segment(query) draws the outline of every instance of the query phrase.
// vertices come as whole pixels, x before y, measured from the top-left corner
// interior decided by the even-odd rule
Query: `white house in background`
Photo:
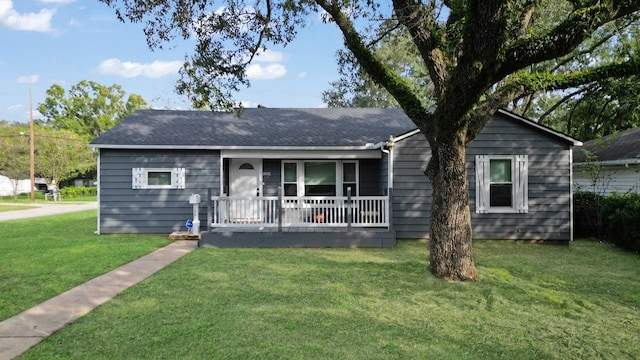
[[[30,193],[30,179],[14,180],[0,174],[0,196],[13,196],[15,190],[18,194],[25,193]],[[36,178],[36,184],[46,184],[46,180],[41,178]]]
[[[640,193],[640,127],[622,131],[616,134],[585,142],[583,149],[573,149],[574,179],[576,190],[593,192],[603,195],[609,195],[615,192],[620,194],[629,192]],[[593,155],[592,161],[588,161],[585,151]]]

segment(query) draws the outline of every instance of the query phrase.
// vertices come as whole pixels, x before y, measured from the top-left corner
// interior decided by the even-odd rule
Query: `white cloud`
[[[255,108],[260,104],[256,103],[246,100],[241,100],[240,103],[243,108]]]
[[[308,73],[307,75],[307,72],[301,72],[296,76],[300,79],[303,79],[307,77]]]
[[[41,3],[59,4],[67,4],[75,2],[77,0],[40,0]]]
[[[155,61],[146,64],[133,62],[124,61],[114,58],[103,61],[98,67],[98,71],[103,74],[115,75],[127,78],[142,76],[150,78],[158,78],[170,75],[176,75],[182,65],[182,61]]]
[[[20,76],[17,78],[17,82],[19,83],[26,84],[34,84],[38,82],[39,80],[39,75],[35,74],[31,75],[25,76]]]
[[[259,64],[252,64],[247,67],[246,71],[247,77],[251,80],[271,80],[275,79],[280,78],[286,75],[286,67],[280,64],[275,63],[263,66]]]
[[[18,104],[10,106],[6,109],[10,111],[22,108],[24,106],[21,104]]]
[[[51,20],[56,10],[43,9],[36,13],[32,12],[20,14],[13,7],[13,0],[0,0],[0,24],[11,29],[18,30],[31,31],[48,32],[52,31],[51,24]]]
[[[253,59],[253,61],[260,62],[280,62],[284,60],[284,55],[283,53],[266,49],[267,50],[259,51]]]

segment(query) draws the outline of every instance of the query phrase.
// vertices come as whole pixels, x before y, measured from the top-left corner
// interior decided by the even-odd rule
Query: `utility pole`
[[[34,137],[34,126],[32,104],[32,85],[30,82],[29,87],[29,92],[30,114],[30,142],[29,140],[30,146],[30,178],[31,190],[30,194],[31,202],[35,202],[35,167],[34,160],[35,156]]]

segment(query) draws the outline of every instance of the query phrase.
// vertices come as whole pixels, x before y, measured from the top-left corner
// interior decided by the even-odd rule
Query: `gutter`
[[[596,165],[605,166],[618,166],[633,165],[640,164],[640,159],[634,159],[632,158],[630,159],[608,160],[604,161],[584,162],[578,163],[574,163],[574,167],[583,167]]]

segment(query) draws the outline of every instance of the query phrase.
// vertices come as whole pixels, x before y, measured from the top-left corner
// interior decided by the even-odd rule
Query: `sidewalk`
[[[26,209],[10,211],[0,212],[0,222],[43,216],[55,215],[64,213],[82,211],[86,210],[97,209],[97,202],[75,203],[50,203],[25,204],[23,203],[15,204],[5,204],[8,205],[12,205],[29,206],[33,208],[29,209]]]
[[[21,354],[53,333],[88,313],[98,306],[108,301],[126,289],[136,284],[190,252],[197,247],[197,241],[176,241],[168,245],[101,276],[87,282],[4,321],[0,322],[0,360],[11,359]]]
[[[0,322],[0,360],[13,359],[58,330],[88,313],[98,306],[108,301],[121,292],[143,280],[191,251],[197,247],[197,241],[176,241],[163,248],[157,250],[108,273],[87,282],[10,318]],[[34,207],[30,209],[0,212],[0,222],[88,210],[97,209],[97,202],[88,203],[64,204],[49,203],[27,204],[18,204]]]

